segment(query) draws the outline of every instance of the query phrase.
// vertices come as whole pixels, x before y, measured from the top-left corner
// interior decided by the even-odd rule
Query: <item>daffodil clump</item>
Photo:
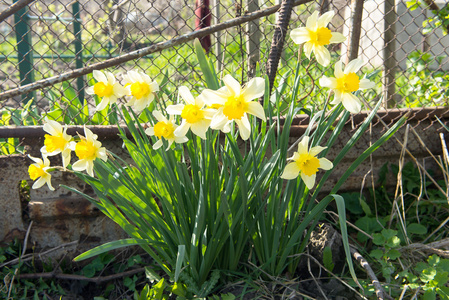
[[[322,76],[318,83],[333,92],[332,109],[326,108],[310,116],[311,121],[302,137],[297,139],[298,149],[289,155],[290,131],[294,116],[301,109],[294,93],[273,97],[265,94],[267,82],[263,77],[254,77],[242,85],[229,73],[220,80],[197,40],[195,45],[200,67],[205,75],[206,87],[198,93],[190,91],[186,86],[180,86],[174,95],[162,95],[158,83],[141,71],[129,71],[121,77],[123,85],[109,72],[95,71],[93,75],[96,82],[87,92],[102,99],[95,110],[100,111],[109,106],[120,121],[120,137],[132,163],[109,153],[90,129],[84,126],[84,133],[73,132],[73,136],[67,134],[68,127],[47,118],[43,128],[46,133],[41,158],[30,157],[34,162],[29,168],[30,178],[35,181],[32,188],[39,188],[46,184],[52,191],[51,172],[55,170],[73,172],[93,188],[96,198],[75,189],[71,190],[86,197],[131,235],[129,239],[114,241],[80,255],[77,260],[85,259],[112,249],[133,245],[141,246],[177,286],[177,295],[183,298],[206,297],[221,274],[237,274],[248,270],[240,268],[243,260],[258,263],[257,268],[271,276],[280,276],[287,271],[294,275],[301,254],[308,242],[310,224],[316,224],[328,204],[335,200],[340,217],[340,225],[350,272],[354,275],[347,237],[343,198],[336,193],[358,165],[393,134],[401,126],[400,122],[389,130],[348,167],[324,198],[322,188],[333,169],[363,134],[380,106],[380,101],[333,161],[324,157],[338,138],[351,113],[358,113],[363,105],[357,92],[374,86],[372,82],[358,74],[363,64],[359,59],[351,61],[343,68],[343,62],[336,62],[333,77]],[[310,59],[313,52],[317,62],[325,66],[330,65],[330,54],[326,47],[330,44],[345,41],[343,36],[326,28],[334,15],[331,11],[319,17],[316,11],[306,22],[306,27],[294,29],[290,35],[297,44],[304,44],[305,55]],[[62,166],[51,167],[48,156],[62,154]],[[294,74],[292,91],[299,90],[301,72]],[[290,103],[287,114],[282,115],[282,100]],[[118,110],[121,96],[126,103]],[[261,105],[261,98],[268,102]]]

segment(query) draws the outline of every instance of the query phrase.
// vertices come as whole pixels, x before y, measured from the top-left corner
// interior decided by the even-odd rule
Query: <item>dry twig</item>
[[[350,248],[351,253],[356,260],[366,272],[372,283],[375,289],[376,295],[379,300],[388,299],[393,299],[391,296],[387,294],[383,288],[374,272],[367,261],[365,259],[355,248],[351,247]]]
[[[145,271],[144,267],[136,269],[120,273],[106,276],[99,276],[90,278],[81,275],[71,274],[66,274],[54,272],[39,273],[23,274],[16,276],[20,279],[37,279],[41,278],[46,279],[54,279],[73,280],[86,281],[95,283],[99,284],[116,279],[140,273]]]

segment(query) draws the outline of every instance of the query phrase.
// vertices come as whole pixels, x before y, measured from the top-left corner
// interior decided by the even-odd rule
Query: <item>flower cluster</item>
[[[155,93],[159,91],[159,85],[148,76],[142,72],[130,71],[123,77],[126,83],[125,86],[120,85],[116,80],[114,76],[111,72],[102,72],[94,69],[93,76],[97,82],[92,86],[86,89],[86,92],[91,95],[96,95],[103,100],[97,105],[96,110],[100,111],[117,102],[118,98],[125,96],[130,97],[130,101],[125,105],[132,106],[137,111],[141,111],[150,105],[155,97]]]
[[[330,11],[319,17],[317,10],[306,20],[306,27],[297,28],[291,31],[291,38],[297,44],[304,44],[304,51],[309,60],[313,52],[318,63],[325,67],[329,65],[330,61],[330,54],[325,46],[334,43],[341,43],[347,39],[341,33],[335,32],[331,32],[327,27],[334,15],[334,11]],[[337,104],[341,103],[350,113],[359,113],[361,109],[361,102],[353,93],[357,91],[374,87],[374,83],[366,79],[360,79],[357,74],[364,62],[360,59],[355,59],[348,63],[344,69],[342,69],[343,63],[340,61],[335,64],[334,72],[335,78],[329,78],[325,76],[319,80],[319,84],[323,87],[331,88],[335,95],[331,104]]]
[[[243,87],[230,74],[223,77],[224,86],[216,90],[205,89],[196,98],[185,85],[179,88],[179,98],[184,101],[167,106],[165,110],[154,110],[152,114],[157,122],[144,131],[147,135],[156,137],[152,149],[158,149],[167,143],[166,151],[175,143],[184,143],[188,141],[186,134],[190,131],[205,141],[208,128],[226,133],[230,132],[234,121],[237,126],[242,140],[250,138],[251,128],[248,115],[252,115],[264,121],[266,120],[264,109],[257,100],[265,94],[265,80],[259,77],[253,78]],[[85,137],[80,136],[76,144],[74,138],[66,133],[66,128],[54,121],[47,120],[43,130],[49,133],[45,137],[45,145],[41,150],[44,159],[32,158],[35,162],[29,169],[30,177],[36,181],[32,188],[40,187],[46,183],[52,189],[49,172],[50,168],[47,157],[61,153],[64,170],[70,163],[72,150],[80,159],[71,166],[74,171],[85,171],[93,177],[93,162],[97,158],[107,161],[106,149],[102,147],[95,134],[85,128]],[[95,95],[102,99],[95,109],[100,111],[113,104],[121,97],[128,97],[129,101],[124,105],[132,107],[136,112],[141,112],[153,102],[159,89],[159,85],[143,72],[129,71],[123,76],[124,86],[119,83],[112,73],[94,70],[92,75],[97,82],[86,90],[88,94]],[[327,26],[335,14],[331,11],[319,17],[317,11],[308,18],[305,27],[292,30],[291,37],[296,44],[304,44],[304,51],[308,59],[313,52],[318,63],[327,67],[331,59],[329,51],[324,47],[330,44],[343,42],[345,38],[342,34],[329,30]],[[360,79],[357,73],[364,63],[359,59],[355,59],[347,64],[344,69],[341,60],[335,64],[334,77],[323,76],[319,81],[320,85],[331,89],[334,93],[332,104],[341,104],[352,113],[358,113],[361,109],[361,102],[353,92],[373,87],[373,83],[367,79]],[[299,144],[298,151],[290,158],[294,162],[288,163],[280,178],[293,179],[300,176],[309,189],[313,188],[318,169],[330,170],[333,166],[329,160],[316,157],[325,148],[318,146],[309,148],[309,137],[305,136]],[[182,120],[180,124],[175,124],[178,119]]]
[[[89,129],[84,128],[85,136],[73,137],[67,134],[67,126],[64,127],[57,122],[46,118],[43,130],[49,134],[45,134],[44,145],[41,149],[42,159],[30,156],[28,157],[36,163],[30,165],[28,171],[31,179],[36,181],[31,188],[35,189],[41,187],[46,183],[50,190],[55,190],[51,184],[51,171],[61,167],[50,167],[50,162],[47,156],[53,156],[61,153],[63,165],[62,168],[65,171],[71,160],[71,152],[74,151],[79,160],[71,166],[74,171],[85,171],[91,176],[93,176],[93,162],[97,157],[105,161],[107,160],[106,150],[97,139],[97,135],[93,134]]]

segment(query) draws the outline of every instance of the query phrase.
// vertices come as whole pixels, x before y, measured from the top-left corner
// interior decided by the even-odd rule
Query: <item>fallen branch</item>
[[[19,0],[11,5],[7,8],[4,11],[0,12],[0,23],[4,21],[7,18],[26,6],[35,1],[36,0]]]
[[[440,248],[449,248],[449,238],[447,238],[442,240],[430,243],[429,244],[415,243],[402,247],[397,250],[403,251],[407,251],[411,250],[416,251],[424,251],[433,253],[444,257],[449,258],[449,250],[443,250]]]
[[[367,261],[365,259],[355,248],[350,247],[350,251],[353,256],[356,260],[366,272],[369,278],[370,278],[373,285],[374,286],[376,295],[379,300],[388,299],[394,300],[393,299],[390,295],[389,296],[383,288],[374,272]]]
[[[15,264],[20,262],[24,262],[35,259],[37,257],[36,256],[40,258],[50,253],[60,249],[76,245],[78,244],[78,241],[74,241],[69,243],[63,244],[40,253],[32,253],[25,255],[20,258],[17,258],[4,263],[0,265],[0,269],[1,268],[5,266]]]
[[[144,267],[141,268],[135,269],[120,273],[106,276],[101,276],[89,278],[81,275],[71,274],[58,273],[54,272],[38,273],[24,274],[17,275],[17,279],[41,279],[39,278],[48,279],[54,279],[71,280],[86,281],[95,283],[99,284],[116,279],[125,277],[146,271]]]

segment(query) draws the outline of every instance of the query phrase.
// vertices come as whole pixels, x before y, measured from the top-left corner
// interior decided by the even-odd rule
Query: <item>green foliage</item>
[[[441,28],[443,35],[447,35],[448,31],[449,21],[449,3],[445,3],[441,9],[437,10],[432,10],[433,15],[424,20],[422,25],[424,30],[422,30],[423,34],[427,34],[437,28]],[[425,1],[419,0],[406,0],[406,6],[412,11],[420,7],[427,8],[429,4]]]
[[[420,51],[414,51],[408,56],[407,63],[407,72],[406,76],[409,80],[407,85],[408,89],[405,93],[409,103],[410,107],[431,106],[443,105],[446,104],[449,96],[449,75],[445,72],[439,69],[442,61],[445,57],[441,56],[434,57],[429,53],[424,53]],[[436,70],[432,70],[432,66],[436,66]]]

